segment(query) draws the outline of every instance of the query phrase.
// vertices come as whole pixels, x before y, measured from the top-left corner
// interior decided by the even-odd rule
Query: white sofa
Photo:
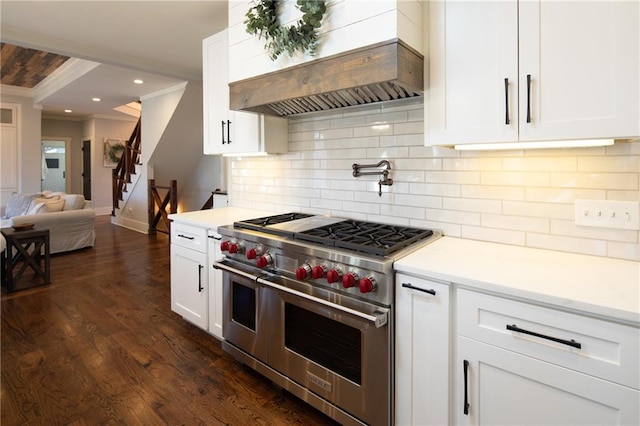
[[[50,240],[50,253],[59,253],[94,246],[95,242],[95,212],[90,201],[84,200],[83,195],[75,194],[53,193],[48,195],[52,198],[58,196],[56,204],[59,208],[60,200],[66,200],[63,204],[63,210],[50,212],[41,205],[39,209],[37,200],[43,200],[37,197],[41,194],[33,194],[34,197],[26,213],[2,219],[2,228],[28,223],[32,223],[41,228],[48,228]]]

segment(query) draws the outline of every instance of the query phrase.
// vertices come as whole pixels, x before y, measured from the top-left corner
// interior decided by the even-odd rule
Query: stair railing
[[[131,175],[136,173],[135,166],[141,163],[141,119],[140,117],[129,139],[125,145],[125,148],[119,161],[112,173],[112,216],[115,216],[116,211],[120,206],[120,201],[124,201],[123,193],[127,191],[127,186],[131,181]]]
[[[168,217],[169,214],[177,213],[178,200],[177,189],[177,180],[170,180],[170,186],[160,186],[155,184],[155,179],[149,179],[148,184],[148,221],[149,225],[148,234],[153,235],[159,232],[170,234],[170,230],[171,222]],[[166,191],[162,197],[160,191]]]

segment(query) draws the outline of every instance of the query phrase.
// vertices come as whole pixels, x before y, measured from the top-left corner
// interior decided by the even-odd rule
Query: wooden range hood
[[[412,97],[422,95],[424,88],[423,78],[424,60],[423,56],[400,40],[395,39],[323,58],[248,79],[230,83],[230,109],[250,111],[277,116],[287,116]]]

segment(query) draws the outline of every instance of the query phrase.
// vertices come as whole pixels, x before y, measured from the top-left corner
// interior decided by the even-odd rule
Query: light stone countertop
[[[640,327],[640,262],[622,260],[515,246],[449,237],[443,237],[394,263],[395,271],[453,283],[464,287],[549,305],[569,311],[589,314]]]
[[[257,218],[277,214],[270,211],[257,210],[244,208],[232,207],[225,207],[221,208],[202,210],[173,214],[168,216],[170,220],[190,225],[209,228],[215,230],[218,226],[222,226],[231,224],[235,221]]]

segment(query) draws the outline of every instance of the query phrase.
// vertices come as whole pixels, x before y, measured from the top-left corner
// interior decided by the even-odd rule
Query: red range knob
[[[323,266],[319,265],[312,267],[312,278],[315,279],[319,279],[324,277],[326,270],[327,269]]]
[[[257,260],[257,266],[260,268],[264,268],[271,264],[273,260],[271,256],[272,255],[266,254],[262,256],[260,256]]]
[[[303,265],[297,268],[296,271],[296,277],[297,279],[302,281],[307,279],[311,273],[311,267],[307,264],[303,264]]]
[[[239,253],[240,251],[240,245],[237,243],[231,243],[229,247],[229,253]]]
[[[358,278],[356,273],[352,272],[350,272],[343,276],[343,287],[345,288],[349,288],[354,287]]]
[[[223,241],[222,243],[221,241],[220,247],[221,251],[228,251],[230,247],[230,242],[228,241]]]
[[[246,258],[250,260],[256,259],[257,256],[261,254],[261,251],[259,247],[256,247],[249,249],[246,254]]]
[[[376,288],[377,284],[375,278],[371,276],[366,276],[368,277],[362,278],[359,282],[359,288],[361,293],[367,293],[371,292]]]
[[[327,272],[327,274],[326,279],[329,284],[335,283],[339,281],[342,275],[340,270],[336,269],[332,269]]]

